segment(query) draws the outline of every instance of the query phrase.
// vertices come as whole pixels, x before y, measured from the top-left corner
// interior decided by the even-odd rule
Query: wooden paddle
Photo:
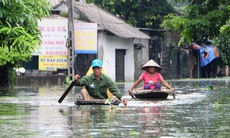
[[[128,91],[130,96],[135,99],[136,98],[134,94],[133,96],[133,94],[129,89]]]
[[[172,95],[175,100],[176,96],[175,98],[175,92],[173,91],[172,90]],[[169,85],[172,87],[172,86],[171,82]]]
[[[172,95],[175,100],[175,93],[173,91]]]
[[[63,94],[58,101],[60,104],[62,102],[69,92],[73,87],[75,82],[75,81],[76,80],[72,81],[68,88],[66,90]]]

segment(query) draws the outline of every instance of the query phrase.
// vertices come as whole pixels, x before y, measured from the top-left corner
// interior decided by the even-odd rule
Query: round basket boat
[[[167,99],[168,95],[173,93],[172,92],[172,91],[168,89],[154,90],[148,90],[138,89],[134,89],[136,90],[132,91],[132,93],[136,98],[149,99]]]

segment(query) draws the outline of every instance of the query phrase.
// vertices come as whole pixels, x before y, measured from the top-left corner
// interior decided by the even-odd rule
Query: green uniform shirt
[[[105,74],[101,74],[100,76],[100,80],[98,81],[95,77],[93,73],[91,75],[85,76],[78,80],[75,84],[77,86],[85,86],[90,96],[94,98],[102,99],[106,99],[108,98],[107,91],[107,87],[113,95],[120,99],[122,96],[120,91],[113,81],[107,76]]]

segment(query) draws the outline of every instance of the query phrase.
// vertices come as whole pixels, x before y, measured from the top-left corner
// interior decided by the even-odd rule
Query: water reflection
[[[31,137],[35,138],[54,137],[61,137],[65,138],[70,137],[89,137],[93,138],[110,137],[184,137],[228,137],[230,134],[230,98],[229,79],[208,80],[177,80],[171,81],[176,91],[176,100],[170,94],[167,100],[145,100],[133,99],[128,95],[127,91],[132,85],[132,83],[125,83],[118,84],[124,93],[125,97],[128,101],[128,105],[126,108],[122,105],[116,106],[116,109],[111,109],[110,106],[94,105],[74,106],[74,100],[78,92],[78,88],[73,89],[60,105],[57,101],[68,86],[30,87],[17,87],[9,94],[4,94],[1,90],[0,103],[0,137]],[[210,86],[214,87],[212,90]]]

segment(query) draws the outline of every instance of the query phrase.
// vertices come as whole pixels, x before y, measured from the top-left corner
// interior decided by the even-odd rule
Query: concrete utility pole
[[[75,73],[74,68],[74,51],[75,47],[74,49],[73,38],[74,30],[73,19],[74,15],[73,17],[73,4],[72,0],[68,0],[68,45],[67,43],[68,47],[68,75],[70,78],[70,80],[73,80],[74,78]]]

